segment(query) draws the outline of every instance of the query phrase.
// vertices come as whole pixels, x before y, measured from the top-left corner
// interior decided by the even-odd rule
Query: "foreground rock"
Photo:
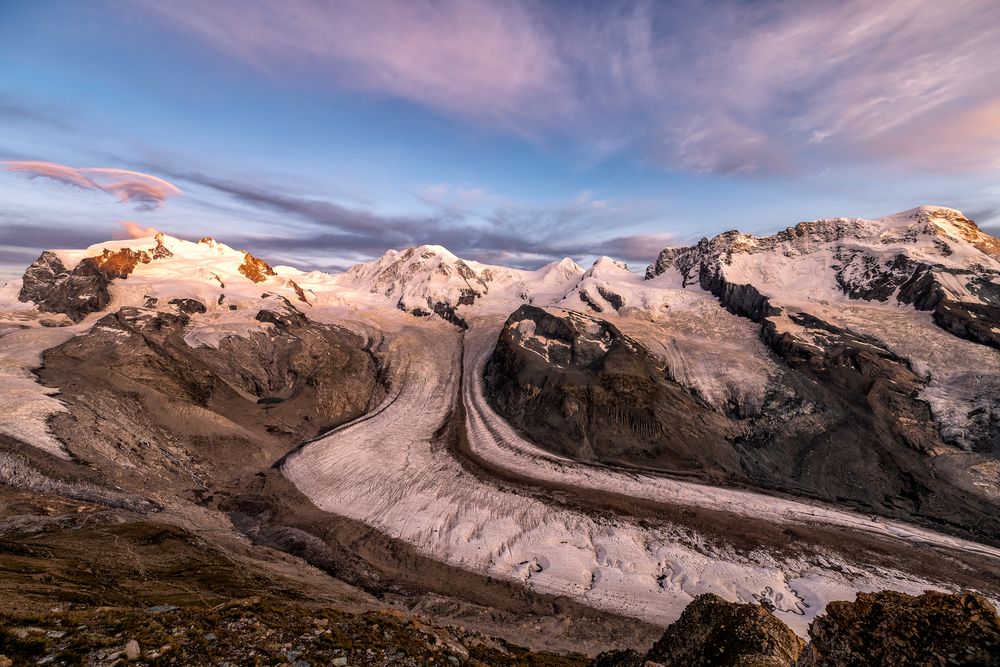
[[[828,604],[825,615],[817,618],[810,628],[810,644],[797,663],[798,667],[836,667],[865,664],[884,665],[1000,665],[1000,622],[995,607],[983,597],[972,593],[950,594],[931,592],[915,597],[892,591],[858,595],[855,602],[835,602]]]
[[[696,598],[644,656],[633,650],[617,650],[602,654],[589,663],[594,667],[636,667],[652,663],[669,667],[841,667],[875,665],[952,665],[987,666],[1000,664],[1000,620],[994,607],[983,597],[973,593],[951,594],[927,592],[917,598],[890,590],[877,593],[859,593],[855,602],[834,602],[827,605],[826,613],[815,620],[809,630],[810,644],[805,644],[787,626],[762,607],[728,602],[709,593]]]
[[[349,613],[327,607],[312,606],[258,598],[226,601],[210,610],[195,605],[161,611],[152,607],[111,607],[67,609],[27,619],[0,612],[0,665],[77,664],[104,666],[128,664],[183,665],[406,665],[527,665],[565,667],[585,664],[586,656],[535,652],[480,634],[430,624],[418,618],[390,611]],[[133,635],[139,639],[121,639]]]
[[[782,667],[797,659],[805,643],[783,623],[762,607],[756,605],[731,603],[709,593],[699,597],[686,607],[679,620],[670,626],[661,638],[646,655],[647,660],[669,665],[685,665],[691,667]]]

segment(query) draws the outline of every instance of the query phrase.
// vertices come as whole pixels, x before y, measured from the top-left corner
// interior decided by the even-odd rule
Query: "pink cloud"
[[[133,221],[127,220],[121,220],[119,223],[127,237],[132,239],[156,236],[160,231],[152,227],[145,227]]]
[[[503,123],[530,114],[536,119],[567,114],[569,99],[558,95],[565,77],[552,39],[529,9],[517,2],[476,0],[368,0],[364,2],[286,2],[277,10],[273,4],[222,0],[210,3],[180,1],[167,3],[148,1],[143,6],[169,23],[199,36],[211,47],[282,80],[333,81],[339,85],[408,100],[442,111]]]
[[[937,150],[921,136],[948,136],[971,168],[994,169],[996,151],[982,150],[979,134],[962,131],[965,111],[1000,95],[1000,4],[994,0],[904,0],[821,2],[648,2],[568,3],[560,7],[527,0],[290,0],[279,4],[248,0],[143,2],[141,6],[159,22],[196,36],[208,46],[279,81],[351,89],[400,99],[486,126],[574,148],[591,164],[619,152],[639,152],[659,163],[690,171],[738,173],[789,171],[813,159],[825,165],[838,160],[886,160],[945,169],[956,162],[934,160]]]
[[[181,194],[181,190],[171,183],[158,177],[143,173],[129,170],[112,168],[76,168],[56,163],[43,161],[6,161],[4,164],[7,172],[25,173],[31,178],[44,178],[87,190],[96,190],[115,195],[122,203],[135,203],[143,210],[157,208],[169,198]]]
[[[958,109],[949,109],[915,120],[912,132],[893,132],[872,142],[869,147],[873,153],[887,153],[907,162],[931,170],[969,171],[984,168],[1000,169],[1000,96]]]

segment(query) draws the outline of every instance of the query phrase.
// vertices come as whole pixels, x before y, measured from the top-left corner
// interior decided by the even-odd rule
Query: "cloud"
[[[915,123],[920,133],[893,132],[872,142],[869,148],[874,151],[888,151],[905,158],[912,163],[931,168],[947,168],[957,170],[973,170],[980,167],[1000,169],[1000,95],[965,108],[944,110],[942,114],[948,117],[944,120],[934,114]]]
[[[437,243],[466,258],[530,268],[567,256],[578,258],[606,254],[630,261],[649,262],[671,239],[663,235],[620,235],[608,234],[627,226],[658,222],[658,217],[650,209],[636,205],[622,206],[584,189],[563,205],[537,206],[517,204],[500,195],[471,184],[439,184],[421,188],[415,196],[430,209],[428,213],[408,215],[387,215],[366,209],[347,206],[321,198],[292,194],[289,189],[259,182],[243,181],[174,169],[163,164],[150,167],[175,179],[225,195],[231,200],[257,210],[256,219],[266,221],[269,213],[277,213],[280,224],[268,224],[275,232],[236,236],[220,232],[220,238],[229,244],[250,247],[267,253],[270,258],[299,266],[326,267],[342,265],[344,258],[368,259],[383,254],[387,249]]]
[[[144,173],[129,170],[112,168],[76,168],[52,162],[38,161],[5,161],[4,164],[8,172],[25,173],[31,178],[44,178],[86,190],[96,190],[115,195],[122,203],[136,203],[138,210],[149,210],[157,208],[169,198],[182,194],[178,187],[163,179]]]
[[[313,81],[316,76],[352,88],[411,101],[440,111],[501,122],[524,115],[527,105],[538,104],[562,79],[552,39],[525,5],[511,1],[463,0],[384,0],[316,2],[302,1],[282,3],[279,11],[272,3],[235,0],[204,3],[193,0],[167,3],[149,1],[143,5],[165,22],[200,37],[206,44],[267,74],[286,80],[290,76]],[[536,118],[559,115],[559,105],[533,109]]]
[[[198,37],[206,45],[280,81],[321,82],[405,101],[475,123],[560,145],[567,143],[592,160],[627,151],[681,170],[743,174],[779,172],[843,160],[887,161],[935,171],[996,168],[995,100],[1000,98],[1000,4],[992,0],[904,0],[823,2],[783,0],[655,3],[644,0],[555,4],[513,0],[371,0],[367,2],[289,0],[276,12],[272,3],[238,0],[157,2],[146,0],[142,6],[162,24]],[[948,142],[946,159],[936,159],[942,142]]]
[[[144,227],[133,221],[127,220],[121,220],[119,223],[127,237],[133,239],[156,236],[160,231],[152,227]]]
[[[41,250],[55,248],[85,248],[93,244],[108,240],[113,233],[113,229],[97,226],[87,229],[66,226],[55,221],[48,224],[36,220],[27,221],[0,215],[0,232],[5,240],[4,246],[22,249],[37,256]]]
[[[57,112],[28,104],[23,101],[7,95],[0,95],[0,117],[12,122],[37,124],[59,129],[69,129],[73,125]]]

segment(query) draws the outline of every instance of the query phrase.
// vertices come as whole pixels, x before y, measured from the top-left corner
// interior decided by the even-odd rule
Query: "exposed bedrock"
[[[46,250],[24,273],[22,287],[18,297],[21,302],[34,301],[42,312],[64,313],[74,321],[80,321],[89,313],[103,309],[110,301],[109,285],[112,279],[100,269],[96,261],[91,258],[83,260],[73,270],[68,270],[56,254]]]
[[[669,370],[638,343],[606,322],[575,313],[544,310],[527,304],[508,317],[484,373],[488,398],[498,412],[541,447],[579,460],[651,468],[713,481],[741,484],[848,504],[863,510],[922,522],[996,542],[1000,537],[1000,522],[995,504],[936,468],[931,452],[958,451],[942,442],[926,403],[915,397],[923,382],[902,360],[876,342],[803,315],[796,316],[799,326],[811,328],[810,339],[777,330],[768,322],[762,335],[787,363],[787,369],[777,376],[759,415],[721,414],[671,380]]]
[[[738,435],[736,425],[687,392],[683,387],[665,379],[663,366],[640,345],[607,322],[571,313],[559,316],[526,304],[510,317],[500,334],[500,340],[485,370],[488,391],[495,406],[518,428],[551,450],[583,460],[609,462],[637,462],[678,471],[702,471],[709,476],[724,478],[739,472],[740,460],[726,439]]]
[[[843,667],[862,664],[897,665],[1000,665],[1000,619],[994,606],[982,596],[970,593],[950,594],[931,592],[915,597],[893,591],[884,591],[877,593],[859,593],[855,602],[833,602],[828,605],[826,612],[815,620],[809,630],[810,643],[797,662],[797,667]]]
[[[377,366],[362,338],[343,329],[310,321],[297,311],[280,306],[258,312],[259,330],[222,338],[217,347],[191,346],[184,340],[194,318],[185,312],[191,304],[179,304],[177,313],[125,307],[100,319],[90,331],[46,352],[38,375],[43,383],[58,387],[70,412],[52,417],[53,432],[81,459],[160,463],[166,470],[204,485],[213,477],[233,475],[244,469],[264,470],[296,443],[362,414],[384,396]]]
[[[593,667],[636,667],[653,664],[671,667],[850,667],[865,665],[961,665],[985,667],[1000,664],[1000,619],[993,605],[981,596],[972,593],[952,594],[928,592],[916,597],[892,591],[858,594],[855,602],[832,602],[809,628],[809,644],[803,643],[784,623],[760,606],[728,602],[712,594],[704,594],[693,601],[645,655],[631,649],[603,653],[589,664]]]
[[[46,251],[26,269],[18,298],[22,302],[34,301],[41,312],[64,313],[77,323],[88,314],[104,309],[112,300],[108,288],[114,279],[125,279],[133,272],[138,264],[148,264],[153,260],[172,256],[170,252],[163,244],[161,236],[157,236],[157,244],[150,252],[125,248],[115,251],[104,249],[102,254],[85,258],[70,270],[54,252]]]

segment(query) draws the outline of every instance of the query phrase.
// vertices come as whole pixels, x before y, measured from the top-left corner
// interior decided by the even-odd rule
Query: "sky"
[[[959,208],[993,234],[1000,232],[1000,6],[996,0],[790,2],[717,0],[710,2],[447,0],[282,1],[200,0],[62,1],[0,0],[0,277],[16,276],[45,248],[77,247],[156,230],[195,240],[207,235],[280,264],[336,271],[394,248],[440,243],[464,258],[531,268],[568,255],[584,263],[606,253],[640,270],[665,246],[688,244],[729,229],[763,234],[821,217],[878,217],[928,203]]]

